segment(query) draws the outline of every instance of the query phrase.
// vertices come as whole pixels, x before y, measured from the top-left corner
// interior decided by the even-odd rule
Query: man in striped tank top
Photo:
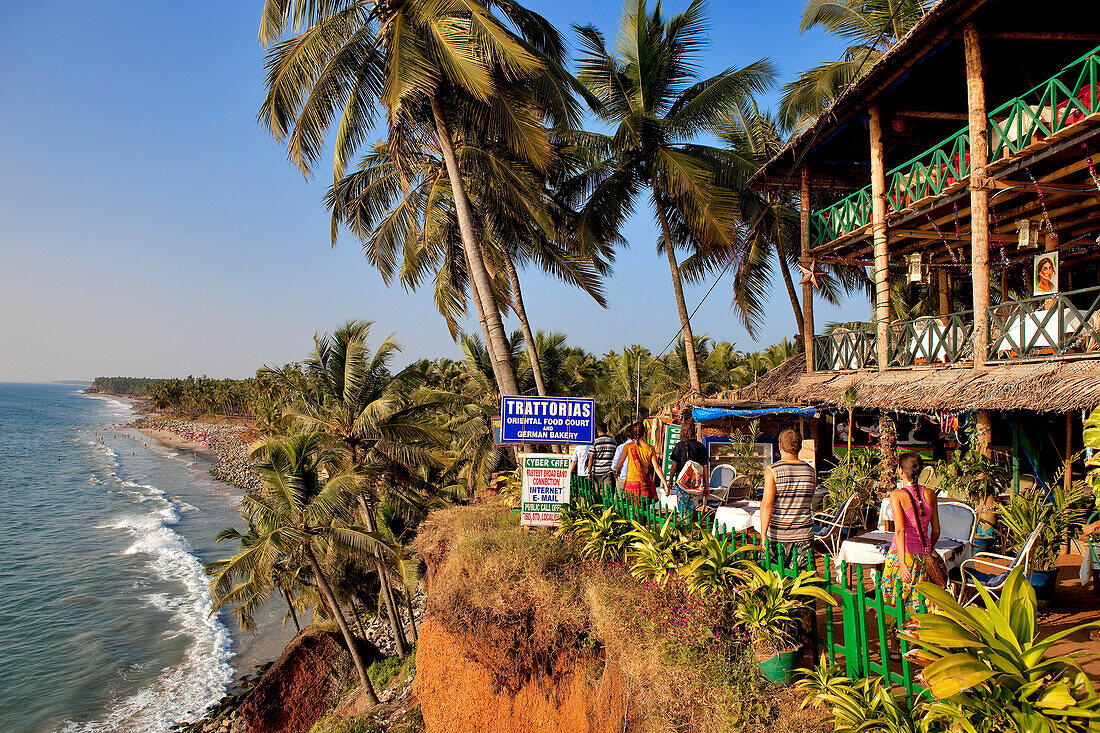
[[[781,459],[766,468],[764,474],[764,493],[760,508],[761,534],[768,542],[770,559],[777,560],[776,550],[781,548],[784,565],[789,565],[791,555],[797,550],[800,562],[804,569],[809,569],[807,552],[814,536],[814,527],[812,503],[816,482],[816,474],[814,468],[798,458],[802,443],[802,437],[796,429],[785,429],[777,436]]]

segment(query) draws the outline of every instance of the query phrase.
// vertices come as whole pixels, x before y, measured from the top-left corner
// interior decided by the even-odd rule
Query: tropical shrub
[[[499,485],[499,492],[501,503],[510,508],[515,509],[519,507],[522,499],[522,480],[520,475],[520,471],[518,469],[501,474],[502,481]]]
[[[765,571],[756,575],[746,589],[739,594],[735,611],[736,619],[750,635],[755,649],[759,655],[768,655],[800,648],[806,637],[805,618],[808,612],[812,612],[812,601],[820,601],[830,605],[836,605],[836,600],[819,585],[822,581],[811,571],[805,571],[794,577],[784,577],[775,571]]]
[[[1012,571],[997,601],[979,586],[984,606],[961,607],[946,591],[926,582],[918,590],[939,607],[938,613],[917,615],[910,620],[901,634],[919,647],[913,655],[926,666],[924,676],[935,700],[927,703],[926,712],[947,729],[984,733],[1011,731],[1022,733],[1096,730],[1100,723],[1100,698],[1078,661],[1080,654],[1050,655],[1054,643],[1087,629],[1100,627],[1097,621],[1070,628],[1040,639],[1036,619],[1037,603],[1035,593],[1020,567]]]
[[[988,499],[1007,491],[1010,485],[1010,477],[1007,471],[983,452],[978,439],[976,424],[972,422],[966,429],[966,445],[953,451],[949,459],[938,462],[935,467],[937,475],[941,477],[941,489],[953,498],[965,499],[974,506],[982,506]]]
[[[629,543],[626,549],[626,554],[630,563],[632,576],[638,579],[652,579],[662,586],[672,575],[677,573],[686,560],[686,554],[690,545],[693,527],[689,524],[678,520],[676,514],[670,514],[658,528],[654,530],[635,521],[631,523],[633,527],[628,533]]]
[[[1088,469],[1085,479],[1085,483],[1092,493],[1095,511],[1100,511],[1100,407],[1096,407],[1086,420],[1083,429],[1083,443],[1087,452],[1085,464]]]
[[[836,733],[861,733],[865,731],[880,731],[884,733],[926,733],[929,729],[930,720],[921,714],[920,702],[910,711],[904,703],[902,691],[891,693],[882,678],[876,675],[856,680],[843,676],[838,665],[829,665],[827,657],[822,656],[816,668],[798,670],[803,675],[794,688],[807,694],[802,703],[803,708],[813,704],[823,705],[830,710],[832,724]]]
[[[1061,480],[1048,487],[1037,484],[1030,488],[1023,488],[1011,494],[1007,504],[997,507],[997,513],[1006,532],[1008,546],[1013,550],[1018,550],[1038,524],[1043,522],[1043,528],[1034,546],[1029,563],[1030,569],[1045,572],[1053,568],[1060,551],[1060,545],[1066,537],[1080,528],[1090,510],[1091,491],[1083,482],[1074,482],[1067,489]]]
[[[583,552],[601,562],[622,559],[625,546],[630,539],[628,535],[630,525],[614,509],[609,507],[600,512],[594,509],[589,514],[573,523],[573,532],[583,540]]]
[[[736,548],[728,536],[719,537],[705,530],[689,549],[689,553],[696,557],[680,569],[690,591],[702,595],[715,595],[727,598],[732,597],[737,588],[760,576],[764,572],[751,558],[752,554],[762,549],[757,545],[744,545]]]
[[[603,508],[582,496],[573,496],[570,504],[562,507],[559,517],[559,523],[556,532],[559,536],[571,533],[576,529],[581,522],[595,518],[597,514],[597,507]]]
[[[827,510],[836,511],[850,496],[858,491],[863,491],[869,500],[871,493],[867,488],[873,481],[873,476],[878,467],[878,462],[873,454],[865,451],[858,451],[854,453],[849,452],[844,458],[821,479],[821,485],[829,492],[824,499],[824,505]]]

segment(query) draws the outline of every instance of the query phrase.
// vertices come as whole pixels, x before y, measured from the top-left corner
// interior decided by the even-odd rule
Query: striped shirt
[[[603,435],[596,438],[592,446],[592,476],[598,476],[612,472],[614,466],[613,461],[617,445],[615,439],[607,435]]]
[[[816,482],[816,476],[814,468],[804,461],[791,461],[781,460],[770,466],[776,477],[776,493],[773,511],[769,526],[769,539],[784,543],[796,543],[813,539],[814,529],[812,503]]]

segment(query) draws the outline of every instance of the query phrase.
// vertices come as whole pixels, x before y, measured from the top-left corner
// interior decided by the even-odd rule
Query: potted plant
[[[1068,490],[1060,480],[1048,487],[1038,484],[1031,488],[1012,493],[1007,504],[998,508],[998,515],[1005,529],[1008,548],[1017,552],[1037,525],[1043,522],[1043,528],[1031,552],[1029,563],[1029,578],[1040,600],[1051,600],[1057,581],[1057,569],[1055,565],[1063,541],[1080,529],[1088,513],[1091,492],[1084,482],[1073,482]]]
[[[790,684],[794,667],[808,636],[807,619],[812,618],[814,600],[836,606],[836,600],[819,586],[820,581],[812,571],[805,571],[795,577],[784,577],[775,571],[765,571],[755,575],[748,587],[739,594],[735,610],[735,618],[749,634],[754,652],[762,674],[769,681],[779,684]]]

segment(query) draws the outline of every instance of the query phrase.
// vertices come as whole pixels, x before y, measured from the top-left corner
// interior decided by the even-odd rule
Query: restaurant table
[[[893,536],[893,532],[873,531],[845,540],[834,558],[838,581],[842,580],[841,563],[864,565],[879,565],[884,563]],[[958,540],[947,538],[937,540],[935,550],[944,560],[949,570],[957,568],[964,558],[963,551],[964,543]]]
[[[760,531],[760,501],[739,501],[727,506],[720,506],[715,511],[715,533],[722,529],[729,532],[738,532],[751,528]]]
[[[1028,312],[1015,313],[1006,320],[999,334],[995,334],[990,351],[995,354],[1016,353],[1017,348],[1026,353],[1034,349],[1047,353],[1057,350],[1065,337],[1073,335],[1081,326],[1080,320],[1069,307],[1056,304],[1050,308]],[[1059,329],[1059,317],[1063,322]],[[1056,312],[1061,307],[1062,314]]]

